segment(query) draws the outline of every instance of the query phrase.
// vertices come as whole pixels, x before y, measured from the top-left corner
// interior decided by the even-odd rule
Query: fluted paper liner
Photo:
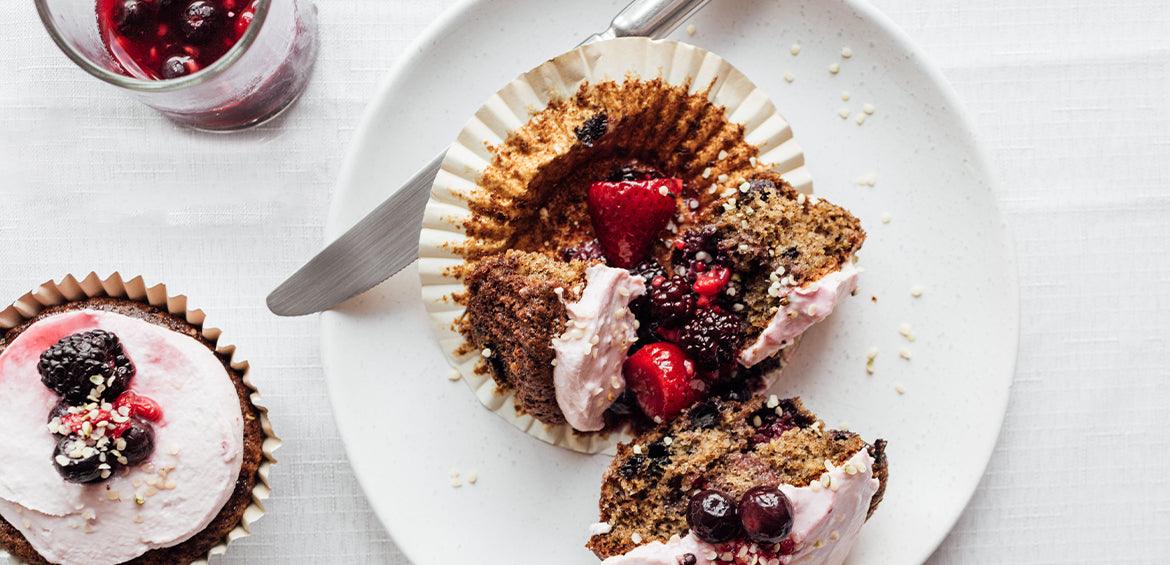
[[[456,249],[468,239],[462,224],[472,216],[466,198],[480,188],[479,179],[494,158],[490,148],[499,145],[553,100],[572,97],[582,84],[632,79],[649,80],[660,78],[671,86],[688,86],[690,95],[706,92],[711,103],[723,107],[727,121],[743,125],[743,138],[758,149],[758,162],[769,164],[800,192],[812,193],[812,182],[804,163],[803,151],[794,139],[789,123],[780,116],[768,96],[723,58],[701,48],[681,42],[626,38],[585,45],[563,54],[527,72],[498,91],[474,114],[447,151],[425,210],[420,237],[418,266],[422,297],[445,355],[483,405],[521,430],[545,442],[580,452],[613,454],[617,443],[632,438],[627,429],[590,433],[577,432],[567,425],[548,425],[516,411],[513,392],[500,389],[488,374],[475,371],[481,359],[478,349],[469,348],[455,326],[465,309],[453,296],[466,291],[462,281],[449,273],[464,261]],[[784,349],[786,357],[796,346]],[[775,371],[769,377],[769,385],[776,376]]]
[[[252,499],[242,516],[240,523],[219,543],[209,550],[207,557],[194,563],[205,564],[212,556],[224,554],[230,542],[250,535],[253,524],[265,514],[264,503],[271,494],[269,475],[272,465],[276,463],[274,452],[282,445],[282,441],[273,431],[267,408],[263,404],[258,390],[249,377],[249,363],[238,356],[235,346],[221,341],[222,330],[205,325],[207,316],[201,309],[190,309],[186,295],[171,295],[164,284],[148,285],[141,276],[125,280],[121,274],[116,272],[104,279],[92,272],[80,279],[71,274],[58,281],[48,281],[21,297],[0,313],[0,331],[6,331],[34,317],[46,308],[93,298],[105,297],[135,301],[157,307],[183,319],[200,330],[200,335],[214,346],[214,351],[229,360],[230,367],[241,374],[243,383],[250,393],[249,400],[260,412],[260,423],[264,438],[261,446],[263,458],[257,472],[258,479],[252,491]],[[1,550],[12,561],[16,560]]]

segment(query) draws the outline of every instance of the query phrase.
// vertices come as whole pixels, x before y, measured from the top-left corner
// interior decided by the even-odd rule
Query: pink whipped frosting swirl
[[[855,543],[867,516],[870,503],[881,483],[873,475],[873,459],[864,448],[840,466],[829,465],[819,481],[801,488],[786,484],[779,487],[791,503],[793,511],[793,525],[790,535],[795,543],[795,553],[754,561],[761,565],[776,565],[792,563],[815,565],[839,565],[845,560]],[[753,555],[750,550],[731,552],[734,560],[724,560],[719,548],[688,533],[685,537],[673,537],[667,542],[654,541],[638,547],[623,555],[611,557],[602,562],[608,565],[679,565],[683,556],[688,553],[695,556],[697,565],[725,565],[749,562]]]
[[[641,277],[630,274],[628,270],[597,264],[586,269],[586,284],[579,300],[565,305],[569,316],[564,333],[552,341],[555,351],[554,384],[557,402],[569,425],[578,431],[598,431],[604,428],[604,413],[627,388],[621,371],[629,346],[636,341],[637,322],[628,307],[631,301],[645,293],[645,283]]]
[[[739,362],[746,367],[750,367],[769,358],[781,349],[792,344],[794,339],[814,324],[824,319],[832,312],[843,297],[855,291],[857,278],[861,270],[851,262],[846,262],[840,269],[802,287],[793,289],[786,295],[789,301],[788,305],[780,308],[754,342],[740,352]]]
[[[202,342],[148,322],[110,312],[86,310],[51,316],[28,327],[0,355],[0,413],[5,414],[5,429],[0,441],[0,515],[20,531],[42,557],[54,563],[94,565],[117,564],[134,558],[152,549],[173,546],[192,537],[208,525],[231,496],[243,462],[243,419],[236,390],[220,360]],[[65,482],[50,462],[56,439],[47,429],[47,415],[60,398],[41,383],[36,366],[42,352],[66,335],[98,328],[115,333],[138,371],[131,382],[132,391],[158,401],[165,415],[155,426],[155,452],[146,462],[118,473],[103,483],[84,485]]]

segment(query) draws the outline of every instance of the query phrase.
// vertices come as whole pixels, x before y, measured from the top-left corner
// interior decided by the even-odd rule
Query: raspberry
[[[127,391],[118,397],[114,403],[114,409],[120,409],[123,407],[127,407],[130,416],[137,416],[149,421],[156,422],[162,418],[162,409],[153,399]]]
[[[692,317],[695,307],[696,299],[686,278],[681,276],[675,276],[660,282],[656,285],[652,283],[649,291],[650,313],[655,322],[662,326],[676,326],[684,323]]]
[[[66,336],[42,353],[37,368],[45,385],[59,394],[70,404],[80,405],[90,400],[111,400],[126,390],[136,369],[125,353],[116,335],[103,330],[92,330]]]
[[[702,309],[695,317],[684,325],[679,336],[679,346],[701,367],[707,369],[716,369],[734,360],[736,351],[743,338],[743,327],[739,317],[716,309]]]

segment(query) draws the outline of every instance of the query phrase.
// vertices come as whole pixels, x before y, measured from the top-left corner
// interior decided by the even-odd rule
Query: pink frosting
[[[32,325],[17,337],[0,356],[0,413],[5,414],[5,430],[0,439],[0,515],[18,529],[42,556],[53,563],[96,565],[122,563],[155,548],[174,546],[206,527],[230,497],[241,468],[243,449],[243,420],[236,391],[219,359],[200,341],[147,322],[110,312],[86,310],[52,316]],[[154,424],[156,447],[153,455],[142,464],[115,474],[110,480],[90,486],[64,482],[50,462],[56,439],[47,429],[47,416],[59,398],[41,383],[36,365],[42,352],[65,335],[97,328],[116,333],[138,372],[131,383],[132,391],[156,400],[165,412],[163,420]],[[145,503],[136,504],[136,493]]]
[[[770,357],[784,347],[792,344],[793,340],[814,324],[826,318],[835,308],[843,296],[852,293],[856,286],[856,281],[860,271],[852,262],[847,262],[837,271],[831,273],[803,287],[793,289],[785,295],[788,299],[788,305],[780,308],[769,323],[752,344],[741,351],[739,360],[742,365],[750,367]]]
[[[808,486],[781,485],[780,489],[792,504],[794,521],[791,536],[795,544],[795,552],[772,561],[762,560],[757,562],[766,565],[794,563],[824,565],[840,565],[851,550],[866,519],[870,503],[881,483],[872,475],[873,459],[864,448],[839,467],[829,464],[819,480]],[[678,565],[682,556],[688,553],[694,554],[698,565],[727,565],[716,547],[689,534],[684,537],[674,537],[665,543],[656,541],[642,545],[623,555],[606,559],[603,563],[611,565]],[[740,559],[731,563],[740,563],[749,560],[750,551]]]
[[[636,339],[636,321],[628,306],[630,301],[646,292],[643,278],[629,274],[628,270],[597,264],[586,269],[586,285],[578,302],[566,304],[569,317],[565,332],[553,341],[555,352],[554,383],[557,402],[569,425],[579,431],[597,431],[604,427],[603,414],[624,391],[627,386],[621,372],[628,348]]]

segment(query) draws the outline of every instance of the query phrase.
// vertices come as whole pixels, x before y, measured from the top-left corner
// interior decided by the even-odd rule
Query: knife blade
[[[269,294],[266,300],[269,310],[280,316],[298,316],[324,311],[381,283],[416,260],[418,252],[418,234],[429,191],[440,168],[444,155],[440,153],[402,185],[398,190],[352,227],[309,261]],[[612,21],[608,29],[587,38],[580,45],[607,39],[637,36],[661,38],[666,36],[711,0],[636,0],[625,7]]]

